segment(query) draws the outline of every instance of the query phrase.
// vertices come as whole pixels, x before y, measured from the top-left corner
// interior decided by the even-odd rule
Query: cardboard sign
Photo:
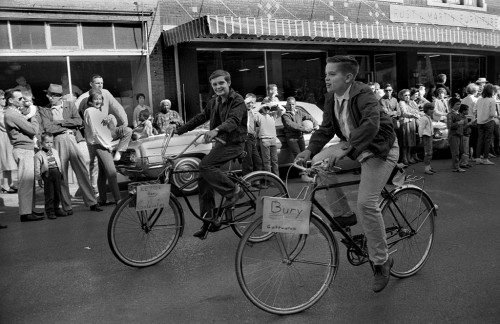
[[[141,211],[154,209],[161,208],[165,208],[169,205],[169,201],[171,186],[170,184],[149,184],[147,185],[142,185],[137,187],[137,192],[136,211]]]
[[[286,198],[272,197],[263,197],[263,217],[262,232],[275,232],[295,234],[309,234],[309,222],[312,205],[311,201]]]

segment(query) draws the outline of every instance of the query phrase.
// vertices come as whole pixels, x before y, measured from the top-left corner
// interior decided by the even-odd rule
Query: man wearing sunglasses
[[[79,148],[77,143],[83,140],[80,130],[78,129],[82,128],[83,122],[74,103],[62,100],[62,85],[50,84],[49,88],[45,91],[50,103],[47,107],[39,110],[39,114],[41,123],[40,127],[42,132],[48,132],[54,134],[54,146],[59,153],[61,162],[61,172],[63,175],[63,181],[61,182],[62,204],[63,209],[69,215],[73,214],[68,182],[68,170],[70,162],[81,189],[84,202],[93,211],[102,211],[97,203],[96,197],[90,183],[90,178],[85,163],[85,159],[83,154]]]
[[[36,117],[27,119],[25,115],[27,107],[21,90],[17,89],[6,90],[5,96],[7,107],[5,114],[5,122],[6,128],[10,141],[13,146],[13,155],[18,167],[18,189],[19,213],[21,222],[34,221],[42,220],[44,217],[33,214],[34,208],[34,185],[35,181],[34,172],[34,138],[38,132],[39,128],[39,123]]]

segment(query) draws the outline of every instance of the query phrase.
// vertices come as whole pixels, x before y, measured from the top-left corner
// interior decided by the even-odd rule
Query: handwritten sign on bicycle
[[[170,184],[148,184],[146,185],[141,185],[137,187],[137,192],[136,211],[141,211],[168,207],[169,201],[171,186]]]
[[[311,201],[293,199],[276,197],[263,197],[263,217],[262,232],[275,232],[295,234],[309,234],[309,224],[312,205]]]

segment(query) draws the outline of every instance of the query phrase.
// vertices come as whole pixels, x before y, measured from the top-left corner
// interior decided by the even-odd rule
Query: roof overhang
[[[273,40],[284,40],[288,42],[348,42],[352,43],[401,44],[452,46],[459,45],[463,47],[472,48],[497,49],[500,45],[500,32],[494,31],[480,31],[473,29],[443,27],[439,26],[403,25],[396,25],[337,23],[330,22],[263,18],[205,16],[162,32],[167,46],[190,42],[213,40],[218,42],[222,39],[247,41],[252,40],[262,41]]]

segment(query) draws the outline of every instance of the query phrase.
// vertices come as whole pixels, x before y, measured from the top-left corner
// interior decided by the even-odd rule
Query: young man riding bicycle
[[[370,259],[374,266],[374,278],[373,291],[378,292],[384,289],[388,282],[393,261],[388,252],[385,230],[379,206],[379,196],[398,160],[399,152],[396,136],[391,118],[383,112],[379,103],[369,86],[355,80],[359,70],[359,64],[355,59],[349,56],[336,56],[327,58],[327,63],[325,69],[325,79],[327,91],[322,124],[317,131],[313,133],[307,148],[297,156],[296,161],[306,161],[321,151],[324,146],[336,135],[341,139],[341,149],[327,149],[321,153],[323,159],[328,158],[330,171],[339,160],[347,156],[360,162],[361,166],[361,176],[358,195],[357,208],[363,229],[367,238],[367,243]],[[357,224],[356,215],[351,213],[350,217],[336,217],[335,219],[342,227],[351,226]]]
[[[207,143],[213,140],[216,136],[223,140],[225,144],[216,142],[210,153],[203,158],[199,165],[200,179],[198,183],[200,194],[199,192],[200,215],[211,212],[215,205],[214,190],[226,198],[225,207],[233,205],[244,195],[243,190],[232,182],[220,169],[222,165],[240,156],[243,151],[247,133],[247,111],[243,97],[230,88],[231,82],[230,74],[223,70],[216,70],[209,76],[209,81],[216,95],[207,104],[204,110],[195,116],[184,125],[177,129],[176,133],[180,135],[210,120],[210,130],[204,135],[204,139]],[[196,237],[205,238],[210,222],[204,222],[202,228],[193,235]],[[212,219],[212,214],[207,214],[205,218]]]

